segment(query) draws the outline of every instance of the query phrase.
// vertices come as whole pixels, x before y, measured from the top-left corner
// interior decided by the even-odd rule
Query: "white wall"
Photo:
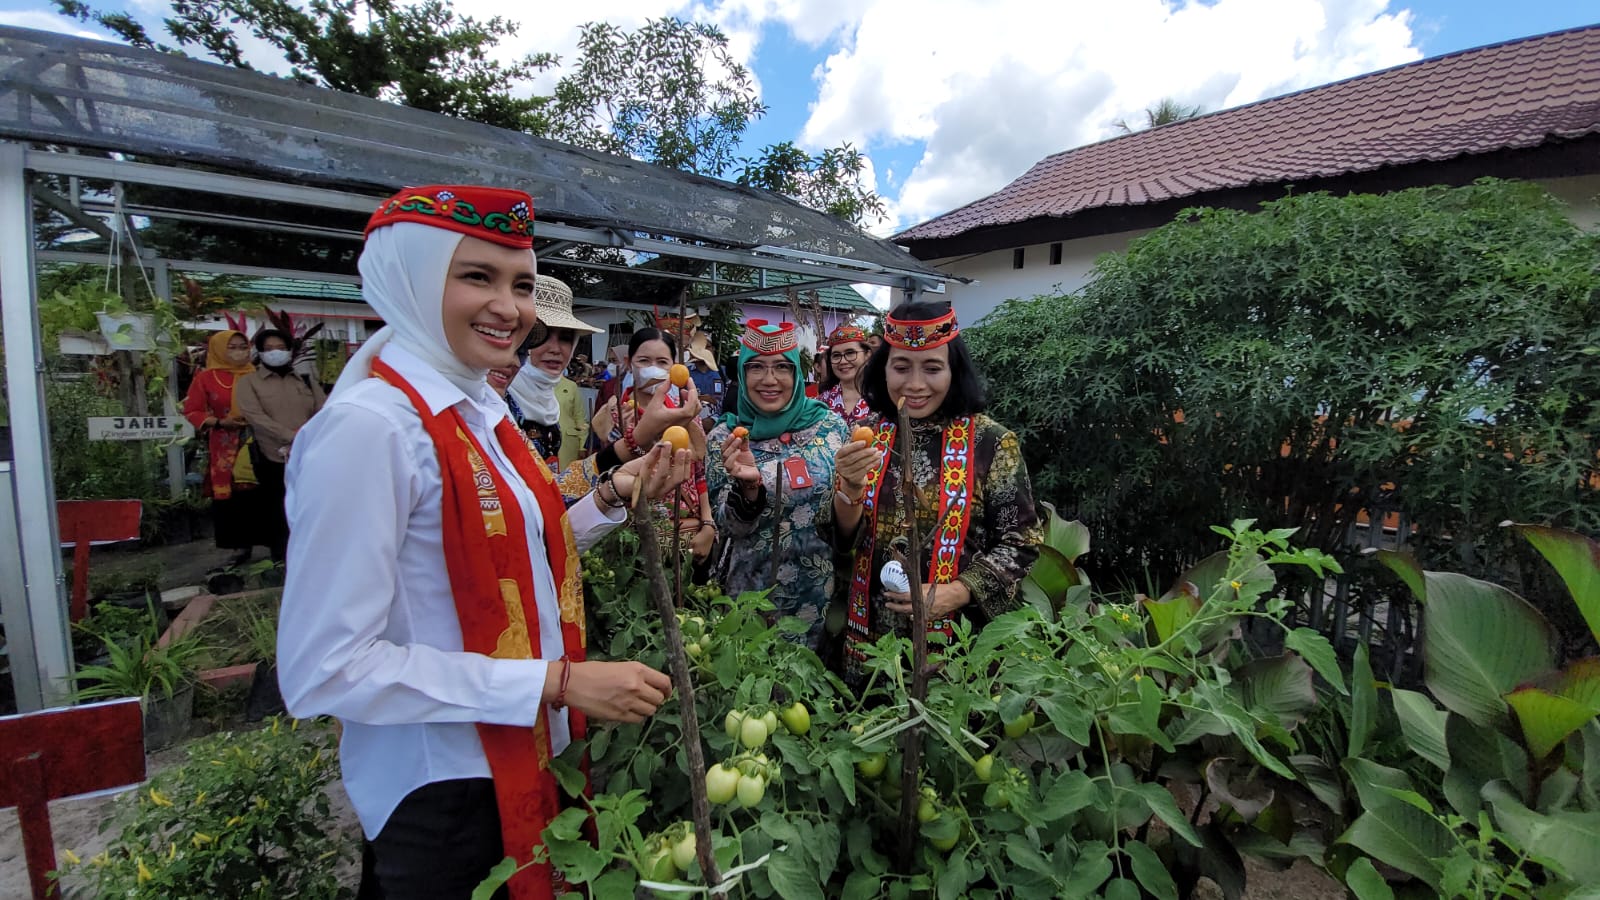
[[[1014,269],[1012,248],[972,256],[932,260],[931,265],[951,275],[975,280],[971,284],[949,283],[945,289],[963,326],[974,324],[1006,300],[1073,291],[1086,283],[1096,257],[1103,252],[1123,252],[1131,240],[1149,231],[1139,230],[1062,242],[1062,259],[1060,265],[1050,265],[1050,244],[1031,245],[1024,248],[1024,267]],[[1600,174],[1545,180],[1541,182],[1551,193],[1568,205],[1574,222],[1586,229],[1600,229]]]
[[[1062,242],[1061,263],[1050,265],[1050,243],[1025,247],[1022,269],[1014,268],[1014,250],[1008,249],[971,256],[932,261],[933,266],[951,275],[974,280],[969,285],[951,281],[946,287],[946,295],[951,301],[963,327],[973,325],[1006,300],[1074,290],[1086,283],[1096,258],[1102,253],[1124,251],[1130,240],[1148,231],[1140,230]]]

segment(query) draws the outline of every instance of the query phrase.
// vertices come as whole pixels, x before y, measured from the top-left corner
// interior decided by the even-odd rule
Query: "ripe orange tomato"
[[[868,426],[863,425],[855,428],[851,434],[851,441],[870,442],[874,439],[876,432]]]
[[[672,365],[669,371],[669,380],[672,385],[681,388],[686,387],[690,381],[690,372],[687,366],[681,363]]]
[[[674,425],[666,428],[663,434],[663,439],[673,446],[674,451],[689,449],[689,435],[686,429],[681,426]]]

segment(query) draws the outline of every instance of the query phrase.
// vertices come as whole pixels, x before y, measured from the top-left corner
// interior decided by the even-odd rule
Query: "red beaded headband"
[[[910,350],[923,350],[935,348],[949,342],[960,333],[954,311],[950,311],[933,319],[921,321],[900,320],[891,315],[887,318],[884,339],[890,346]]]
[[[456,232],[518,249],[532,249],[534,215],[533,200],[527,193],[519,190],[460,185],[433,185],[402,190],[383,203],[370,219],[365,230],[369,236],[375,229],[399,222],[413,222]]]

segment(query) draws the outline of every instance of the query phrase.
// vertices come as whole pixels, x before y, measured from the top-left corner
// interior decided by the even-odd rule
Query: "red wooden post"
[[[90,546],[94,543],[108,543],[138,539],[140,531],[141,502],[136,500],[58,500],[57,509],[61,545],[73,547],[73,580],[69,610],[71,621],[80,621],[86,614]]]
[[[41,900],[59,895],[46,873],[57,868],[48,808],[48,801],[140,783],[146,777],[141,705],[134,697],[77,707],[0,717],[0,747],[5,748],[0,769],[0,808],[17,806],[33,898]]]

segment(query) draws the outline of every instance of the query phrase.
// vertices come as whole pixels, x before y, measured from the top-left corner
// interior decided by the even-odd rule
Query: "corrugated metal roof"
[[[1591,26],[1441,56],[1128,135],[1049,156],[1000,191],[904,231],[894,238],[901,243],[949,238],[979,229],[1050,217],[1065,217],[1099,207],[1132,206],[1182,198],[1210,191],[1353,174],[1390,166],[1440,161],[1600,133],[1600,26]]]
[[[535,198],[538,220],[650,234],[737,249],[767,246],[901,272],[938,275],[899,247],[777,194],[390,103],[179,56],[42,31],[0,26],[0,137],[133,154],[138,157],[203,164],[240,172],[265,172],[285,181],[384,195],[407,185],[461,183],[523,188]]]

